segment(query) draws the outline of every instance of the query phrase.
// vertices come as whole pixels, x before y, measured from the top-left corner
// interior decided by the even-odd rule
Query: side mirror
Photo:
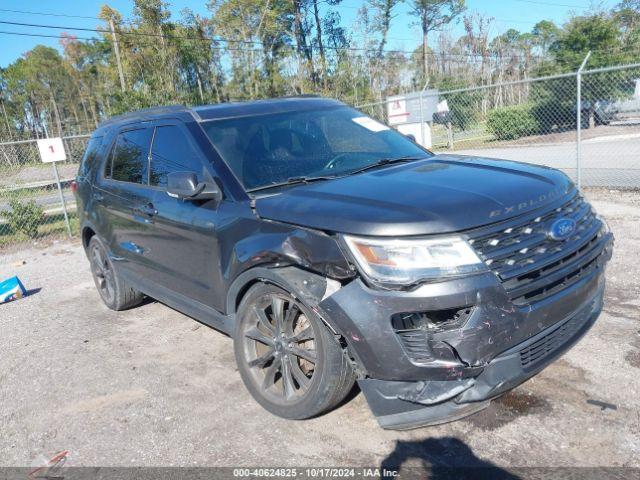
[[[222,200],[222,193],[215,181],[207,183],[203,182],[198,182],[196,172],[172,172],[167,175],[167,194],[172,197],[187,201],[206,200],[214,200],[218,201]]]

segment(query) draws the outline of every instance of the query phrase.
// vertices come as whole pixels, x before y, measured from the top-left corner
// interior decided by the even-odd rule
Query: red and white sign
[[[65,161],[67,157],[62,140],[61,138],[58,137],[54,138],[49,138],[37,140],[37,144],[41,158],[43,163],[50,163],[58,161]]]
[[[388,102],[388,116],[389,124],[394,125],[404,123],[406,122],[409,115],[406,106],[406,100],[402,99],[395,99]]]

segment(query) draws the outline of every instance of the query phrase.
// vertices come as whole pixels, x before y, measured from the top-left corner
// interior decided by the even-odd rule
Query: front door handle
[[[133,209],[134,214],[145,217],[152,217],[156,216],[158,212],[157,211],[152,203],[147,204],[135,207]]]

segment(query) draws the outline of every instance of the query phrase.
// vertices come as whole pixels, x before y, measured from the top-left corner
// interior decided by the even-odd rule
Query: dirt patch
[[[493,401],[487,409],[466,419],[467,422],[478,428],[490,431],[495,430],[511,422],[520,417],[540,413],[551,409],[550,405],[546,400],[531,393],[515,390],[504,395]]]
[[[640,368],[640,350],[635,350],[632,352],[630,352],[625,355],[624,358],[627,362],[627,363],[633,367]]]
[[[632,350],[628,352],[625,356],[625,361],[631,366],[636,368],[640,368],[640,329],[637,333],[638,336],[632,345]]]
[[[138,389],[134,390],[125,390],[106,395],[95,397],[85,400],[80,401],[68,406],[65,410],[71,413],[88,412],[92,412],[97,411],[120,404],[133,402],[145,397],[147,395],[147,391],[143,389]]]

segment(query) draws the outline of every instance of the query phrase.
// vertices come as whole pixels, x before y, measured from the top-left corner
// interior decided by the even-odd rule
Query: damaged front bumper
[[[574,345],[593,325],[602,309],[603,287],[578,311],[527,340],[515,346],[491,360],[477,377],[443,381],[429,380],[414,382],[387,381],[368,378],[358,382],[372,411],[383,428],[407,429],[450,422],[467,416],[486,408],[492,399],[512,389],[538,373]]]
[[[358,279],[323,297],[317,304],[319,312],[348,342],[350,352],[362,370],[359,385],[381,426],[387,428],[404,429],[453,421],[476,412],[488,406],[490,400],[513,388],[539,372],[581,338],[596,320],[602,308],[605,263],[611,258],[612,239],[610,235],[601,242],[602,253],[590,273],[568,287],[540,301],[524,306],[515,306],[495,274],[489,273],[424,285],[412,291],[387,291],[370,288]],[[398,316],[407,317],[421,312],[417,317],[428,318],[434,311],[440,316],[454,312],[439,325],[424,324],[413,330],[405,330],[393,322]]]

